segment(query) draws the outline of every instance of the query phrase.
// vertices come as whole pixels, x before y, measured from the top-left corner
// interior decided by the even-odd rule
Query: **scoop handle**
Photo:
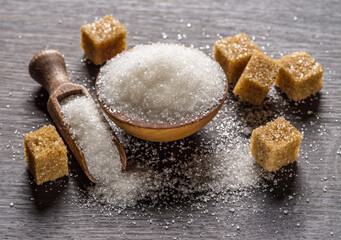
[[[61,53],[57,51],[52,49],[47,49],[49,50],[44,50],[36,54],[31,60],[29,66],[29,72],[32,78],[43,86],[49,93],[51,95],[62,85],[66,83],[71,83],[71,82],[66,72],[66,68],[64,59]]]

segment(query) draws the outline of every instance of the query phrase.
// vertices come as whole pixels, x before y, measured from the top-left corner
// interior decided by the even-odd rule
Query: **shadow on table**
[[[267,96],[261,105],[254,105],[248,102],[242,100],[238,97],[231,93],[230,97],[231,101],[236,103],[235,106],[235,111],[237,114],[237,118],[243,123],[244,123],[252,130],[271,121],[275,119],[275,116],[280,115],[281,108],[277,106],[277,101],[273,101]]]
[[[34,100],[35,100],[35,104],[39,109],[47,114],[49,114],[47,108],[47,104],[49,97],[49,93],[42,87],[35,93],[35,97],[36,96]]]
[[[38,211],[43,212],[58,204],[58,202],[62,201],[62,196],[66,190],[69,182],[69,178],[66,176],[53,181],[46,182],[40,185],[37,185],[34,181],[34,179],[31,173],[27,169],[27,174],[29,179],[32,184],[30,184],[32,196],[32,200],[33,200]]]
[[[266,97],[264,101],[261,105],[257,106],[241,100],[236,97],[232,92],[229,97],[232,101],[237,103],[236,107],[236,111],[240,120],[245,123],[252,129],[254,129],[269,122],[273,120],[279,116],[284,115],[287,120],[297,122],[296,119],[300,119],[298,123],[301,122],[303,123],[312,119],[315,118],[318,113],[320,103],[321,95],[323,95],[319,92],[314,95],[307,98],[303,100],[297,102],[290,99],[277,87],[275,87],[277,97],[275,98]]]
[[[100,70],[100,67],[102,66],[98,66],[94,64],[89,60],[86,60],[86,68],[88,72],[89,76],[88,76],[91,81],[91,86],[94,87],[95,85],[96,79]],[[85,56],[84,57],[85,59]]]
[[[315,117],[318,112],[320,104],[320,100],[322,96],[322,92],[318,92],[314,95],[312,95],[300,101],[296,101],[292,100],[286,96],[286,94],[281,91],[277,86],[275,86],[275,90],[277,94],[281,97],[281,102],[287,102],[286,108],[282,110],[287,114],[289,114],[297,117],[301,119],[302,123],[312,118],[313,117]]]
[[[298,169],[296,161],[295,162],[288,165],[275,172],[273,178],[269,180],[266,180],[267,187],[267,191],[271,198],[272,199],[276,201],[277,200],[282,200],[296,191],[298,187],[297,174],[298,176]]]
[[[196,199],[196,194],[200,195],[200,193],[195,193],[199,183],[206,181],[212,171],[214,166],[208,162],[210,149],[208,148],[204,151],[202,147],[204,134],[194,134],[186,138],[177,141],[169,142],[148,142],[148,147],[146,147],[146,141],[127,135],[127,141],[123,141],[128,160],[128,171],[133,171],[138,165],[137,171],[143,169],[152,171],[157,180],[157,189],[152,190],[153,201],[147,198],[139,203],[146,206],[154,204],[158,207],[174,207],[187,205],[190,206],[191,202]],[[205,154],[206,158],[201,158],[202,154]]]
[[[273,233],[273,232],[283,228],[283,225],[292,232],[299,233],[302,229],[298,226],[304,226],[306,220],[305,215],[300,213],[300,206],[302,206],[302,202],[301,197],[304,192],[302,189],[302,184],[299,169],[296,162],[295,162],[282,168],[274,174],[273,178],[266,181],[268,185],[262,192],[256,195],[257,207],[256,206],[257,211],[253,217],[256,219],[263,219],[264,229],[265,232]]]

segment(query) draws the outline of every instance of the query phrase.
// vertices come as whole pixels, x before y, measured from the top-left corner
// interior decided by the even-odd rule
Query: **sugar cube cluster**
[[[283,57],[277,61],[263,54],[257,45],[244,34],[243,33],[220,40],[215,43],[213,53],[216,60],[223,69],[230,83],[236,83],[232,92],[241,99],[255,105],[261,105],[271,88],[274,83],[291,99],[295,101],[302,100],[317,92],[322,88],[323,82],[323,67],[312,57],[307,52],[301,51],[292,53]],[[295,161],[299,155],[300,145],[303,135],[288,121],[281,117],[273,121],[268,123],[253,130],[250,143],[251,152],[257,163],[265,169],[269,171],[276,171],[286,165]]]
[[[322,88],[323,80],[323,68],[318,62],[307,53],[302,51],[290,54],[277,61],[263,54],[257,45],[245,34],[243,33],[220,40],[216,42],[213,51],[214,57],[223,69],[230,83],[236,83],[233,93],[243,100],[251,103],[255,105],[260,105],[263,101],[274,83],[291,99],[295,101],[302,100],[317,92]]]

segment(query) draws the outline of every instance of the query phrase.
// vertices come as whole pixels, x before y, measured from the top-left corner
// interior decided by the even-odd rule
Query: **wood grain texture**
[[[0,194],[0,239],[105,239],[199,239],[226,239],[230,237],[234,239],[341,239],[341,155],[336,153],[340,150],[341,92],[341,5],[339,1],[321,1],[293,0],[277,2],[269,1],[171,1],[106,1],[102,0],[92,1],[14,1],[0,0],[0,134]],[[324,68],[324,87],[317,97],[302,104],[290,103],[287,111],[294,109],[289,120],[299,129],[305,129],[299,161],[291,167],[295,173],[289,176],[279,176],[278,184],[265,189],[255,190],[250,197],[228,204],[212,202],[208,204],[208,214],[201,209],[192,209],[175,205],[173,209],[131,208],[120,214],[106,215],[107,211],[101,212],[102,207],[97,206],[86,208],[79,203],[84,197],[81,191],[88,183],[73,158],[70,162],[72,176],[38,187],[32,183],[32,178],[26,169],[22,144],[23,134],[52,122],[45,108],[49,94],[30,78],[27,67],[31,58],[39,51],[48,48],[57,49],[65,55],[68,73],[73,82],[85,85],[93,95],[94,79],[99,68],[81,61],[84,56],[80,46],[80,25],[111,13],[128,28],[128,48],[144,43],[155,42],[179,42],[188,46],[192,44],[209,54],[218,35],[229,36],[243,32],[254,38],[256,42],[266,54],[278,58],[285,54],[300,50],[308,51]],[[179,34],[187,36],[179,41]],[[228,101],[233,100],[233,96],[229,96]],[[165,40],[162,33],[168,35]],[[299,111],[306,112],[300,116]],[[286,96],[280,95],[280,100]]]

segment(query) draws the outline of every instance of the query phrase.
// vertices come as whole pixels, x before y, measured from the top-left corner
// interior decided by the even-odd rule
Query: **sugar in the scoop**
[[[118,112],[135,119],[152,122],[164,122],[169,123],[195,116],[209,110],[213,107],[218,104],[223,97],[226,84],[226,76],[217,62],[198,50],[177,45],[156,43],[158,44],[136,46],[132,51],[127,51],[109,61],[101,68],[98,81],[98,94],[100,99],[113,112]]]
[[[110,130],[110,127],[92,99],[82,95],[77,95],[66,98],[60,103],[65,122],[69,125],[73,138],[81,148],[84,154],[90,173],[94,176],[98,183],[90,191],[93,197],[98,198],[100,195],[106,197],[105,201],[110,202],[116,205],[122,205],[131,204],[130,201],[136,201],[135,198],[138,199],[138,191],[141,182],[134,179],[136,174],[130,174],[121,171],[121,167],[120,156],[116,147],[113,141],[113,136]]]
[[[100,166],[96,163],[102,160],[107,162],[108,166],[121,170],[121,164],[118,152],[115,145],[112,140],[113,136],[110,131],[109,126],[100,112],[93,101],[87,97],[82,95],[75,95],[77,96],[72,96],[65,99],[61,102],[61,109],[65,122],[69,125],[73,138],[82,149],[86,159],[87,164],[91,173],[93,174],[95,178],[101,178],[101,174],[97,174]]]

